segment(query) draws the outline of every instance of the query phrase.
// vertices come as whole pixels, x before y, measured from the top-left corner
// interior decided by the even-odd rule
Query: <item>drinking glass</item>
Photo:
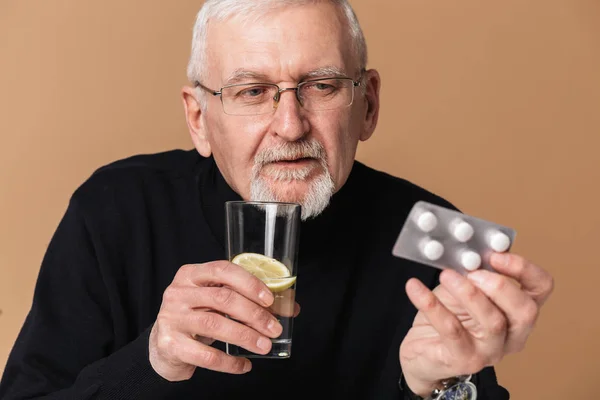
[[[226,203],[226,248],[228,260],[240,265],[263,281],[270,288],[274,295],[274,303],[269,309],[282,325],[283,333],[272,341],[271,351],[265,355],[254,353],[236,345],[226,343],[227,354],[252,358],[287,358],[291,357],[293,319],[294,310],[301,208],[300,204],[276,202],[231,201]]]

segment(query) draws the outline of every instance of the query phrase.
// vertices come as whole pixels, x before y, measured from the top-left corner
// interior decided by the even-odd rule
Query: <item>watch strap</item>
[[[398,383],[400,391],[403,395],[403,400],[475,400],[477,397],[477,391],[476,387],[477,381],[477,375],[463,375],[447,379],[440,382],[440,387],[433,390],[432,394],[425,398],[422,397],[414,393],[407,385],[402,372]]]

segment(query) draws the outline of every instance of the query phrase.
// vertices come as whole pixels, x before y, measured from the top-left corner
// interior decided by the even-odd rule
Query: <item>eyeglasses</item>
[[[353,103],[354,95],[354,88],[361,85],[360,80],[356,81],[348,77],[336,77],[334,78],[323,78],[305,81],[300,83],[295,87],[287,88],[280,88],[277,84],[267,83],[258,83],[236,84],[225,86],[218,91],[208,88],[197,81],[194,82],[195,86],[199,87],[215,96],[220,96],[224,113],[229,115],[244,116],[267,114],[276,110],[283,92],[294,91],[298,101],[303,108],[310,111],[323,111],[348,107]]]

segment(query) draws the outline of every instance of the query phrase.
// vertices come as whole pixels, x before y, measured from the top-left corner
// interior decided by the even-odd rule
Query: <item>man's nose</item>
[[[307,134],[309,130],[309,123],[307,119],[303,114],[303,109],[297,98],[297,90],[294,88],[281,89],[275,104],[275,118],[273,127],[277,135],[288,141],[297,141]]]

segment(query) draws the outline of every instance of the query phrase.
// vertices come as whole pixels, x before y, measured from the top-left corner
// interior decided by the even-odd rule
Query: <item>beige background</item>
[[[412,0],[354,0],[370,46],[370,67],[378,68],[383,77],[381,122],[375,137],[360,146],[358,158],[375,167],[408,178],[448,198],[465,212],[512,226],[519,232],[514,250],[545,266],[556,277],[556,288],[524,353],[507,357],[498,367],[499,378],[516,399],[576,399],[596,393],[600,366],[600,314],[595,294],[600,276],[596,253],[600,236],[600,160],[600,2],[596,0],[505,0],[500,2]],[[0,5],[0,305],[0,372],[30,304],[41,257],[74,189],[99,165],[133,154],[191,147],[178,95],[185,76],[192,24],[201,1],[181,0],[174,2],[141,0],[90,2],[71,0],[1,0]]]

